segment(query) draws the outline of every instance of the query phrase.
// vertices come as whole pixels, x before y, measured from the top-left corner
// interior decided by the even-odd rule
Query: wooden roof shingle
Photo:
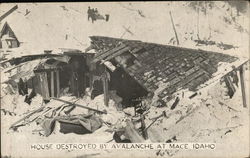
[[[134,77],[134,79],[148,91],[153,92],[160,88],[162,89],[158,96],[161,98],[165,98],[180,89],[187,89],[193,91],[197,90],[197,87],[213,77],[213,73],[217,72],[220,61],[230,63],[236,61],[236,57],[231,56],[215,52],[211,52],[200,50],[190,49],[172,46],[155,44],[153,43],[147,43],[139,41],[128,40],[98,36],[90,36],[91,40],[98,46],[97,50],[100,52],[108,53],[101,58],[98,54],[94,59],[94,61],[107,60],[113,60],[120,64],[127,73]],[[123,49],[128,48],[124,51],[119,53],[119,50]],[[118,56],[113,55],[118,53]]]

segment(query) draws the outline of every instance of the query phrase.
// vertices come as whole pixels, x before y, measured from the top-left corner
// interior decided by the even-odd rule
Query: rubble
[[[25,53],[10,54],[1,61],[1,115],[3,119],[1,123],[6,142],[16,142],[26,140],[27,145],[31,139],[41,143],[48,141],[55,142],[59,140],[66,143],[82,141],[88,143],[134,143],[163,142],[167,143],[178,142],[221,142],[225,139],[230,142],[230,137],[239,131],[244,134],[247,123],[247,94],[248,84],[244,85],[245,79],[244,72],[249,73],[249,70],[245,66],[249,59],[227,54],[195,49],[150,43],[145,41],[114,38],[103,36],[90,36],[91,44],[85,51],[71,48],[62,48],[59,53],[50,49],[44,49],[42,54],[27,54],[26,50],[20,50]],[[235,46],[208,40],[191,40],[208,46],[215,45],[224,50],[235,48]],[[176,150],[160,150],[154,152],[158,156],[178,156],[183,153]],[[149,19],[150,15],[139,9],[131,9],[145,20]],[[175,20],[180,42],[182,43],[182,34],[180,28],[180,18]],[[123,25],[126,32],[133,36],[139,36],[132,26],[127,28]],[[65,6],[57,7],[68,14],[73,9]],[[26,9],[27,17],[33,16],[36,12]],[[66,41],[71,37],[66,31]],[[7,147],[12,145],[7,143]]]

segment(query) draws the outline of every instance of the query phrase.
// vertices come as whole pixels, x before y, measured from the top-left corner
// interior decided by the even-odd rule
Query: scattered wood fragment
[[[179,123],[180,122],[185,118],[187,117],[194,112],[200,108],[198,107],[202,107],[200,106],[195,107],[193,110],[192,110],[188,112],[185,116],[181,116],[179,120],[177,120],[175,124]]]
[[[190,96],[189,95],[189,99],[191,99],[195,97],[198,93],[197,92],[195,93]]]
[[[231,110],[235,111],[236,112],[241,112],[229,106],[223,102],[221,101],[219,101],[219,104],[227,107]]]
[[[153,125],[159,118],[163,117],[167,117],[165,110],[164,112],[163,110],[162,114],[157,117],[154,118],[154,121],[149,124],[148,127],[147,127],[143,130],[145,131]]]
[[[171,107],[171,111],[172,110],[176,107],[180,100],[179,97],[177,97]]]

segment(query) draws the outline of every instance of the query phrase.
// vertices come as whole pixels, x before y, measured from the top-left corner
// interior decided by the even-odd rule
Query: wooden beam
[[[239,70],[240,74],[241,89],[242,94],[243,106],[243,107],[247,107],[246,96],[245,87],[245,83],[244,76],[245,76],[244,72],[245,74],[244,69],[244,65],[242,65]]]
[[[50,85],[51,89],[51,97],[52,97],[56,96],[54,94],[54,71],[51,71],[51,87]]]
[[[57,87],[56,85],[57,93],[57,97],[60,97],[60,77],[58,69],[56,72],[56,83]]]
[[[6,17],[11,14],[11,13],[17,9],[18,9],[18,6],[16,5],[13,7],[5,13],[4,14],[0,16],[0,21],[1,21]]]
[[[61,68],[65,67],[67,66],[60,67],[62,66],[56,68],[42,69],[34,70],[35,73],[44,72],[49,72],[59,70]]]
[[[87,109],[93,111],[103,114],[107,114],[107,112],[105,111],[106,110],[102,111],[88,107],[89,106],[86,106],[74,103],[60,99],[56,98],[50,98],[52,99],[63,102],[64,103],[75,106]]]

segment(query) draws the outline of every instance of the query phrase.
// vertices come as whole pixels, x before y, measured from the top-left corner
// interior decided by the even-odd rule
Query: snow
[[[1,48],[1,53],[9,53],[10,58],[30,54],[37,54],[42,53],[46,50],[53,50],[53,53],[61,53],[60,48],[69,48],[83,50],[89,46],[90,40],[88,36],[98,35],[98,36],[122,37],[126,39],[141,40],[145,42],[174,45],[175,37],[169,14],[170,10],[173,17],[181,47],[200,49],[218,52],[245,58],[237,61],[236,66],[249,59],[249,15],[241,13],[231,25],[227,23],[222,19],[231,17],[227,3],[223,2],[215,2],[216,6],[212,10],[207,10],[207,14],[199,13],[193,9],[188,6],[189,2],[104,2],[95,3],[88,2],[84,3],[18,3],[18,10],[14,12],[1,23],[7,21],[21,43],[21,47],[12,49],[12,54]],[[229,157],[245,157],[249,155],[249,107],[243,109],[241,93],[241,87],[237,88],[236,94],[230,100],[225,94],[225,87],[217,82],[223,74],[232,69],[230,64],[223,63],[217,72],[213,74],[216,78],[211,82],[205,83],[210,85],[200,90],[197,96],[192,99],[187,98],[193,93],[184,90],[185,96],[181,99],[182,91],[175,94],[180,97],[180,101],[174,110],[170,110],[173,100],[167,104],[167,107],[159,108],[152,106],[145,121],[147,126],[152,122],[151,118],[158,116],[165,110],[168,118],[160,118],[149,130],[150,138],[147,142],[165,141],[176,135],[178,142],[216,142],[218,146],[214,152],[204,151],[169,151],[177,157],[191,156],[200,157],[208,156]],[[1,135],[2,153],[16,157],[49,157],[54,156],[58,157],[79,156],[86,155],[86,151],[37,151],[29,150],[31,143],[65,143],[80,142],[103,143],[112,140],[112,133],[106,131],[110,129],[105,125],[94,133],[85,135],[63,134],[59,132],[59,126],[57,122],[55,130],[48,138],[39,135],[35,130],[40,130],[34,122],[29,125],[20,128],[15,132],[8,130],[11,124],[24,116],[29,112],[38,108],[42,103],[42,99],[39,95],[32,99],[31,105],[26,104],[23,96],[9,92],[6,84],[1,84],[1,108],[17,114],[12,116],[1,113]],[[106,110],[108,114],[99,115],[103,120],[118,128],[124,126],[124,120],[128,118],[123,111],[117,111],[115,102],[111,99],[108,107],[104,106],[103,95],[99,95],[93,100],[87,95],[78,100],[70,95],[64,95],[60,99],[71,101],[77,100],[76,103],[100,110]],[[208,39],[219,43],[231,44],[238,47],[224,51],[216,46],[197,46],[194,41],[197,37],[198,29],[201,40]],[[102,15],[110,14],[110,21],[97,21],[93,24],[87,20],[87,6],[97,8]],[[154,157],[156,152],[148,151],[143,152],[138,155],[128,151],[119,151],[119,155],[126,157],[143,156]],[[117,156],[117,151],[88,151],[88,154],[98,154],[95,156]],[[71,114],[89,114],[88,110],[76,107]],[[53,108],[63,105],[61,102],[53,100],[45,106]],[[0,6],[1,13],[14,4],[4,4]],[[1,69],[1,82],[7,80],[8,76],[2,73],[8,69]],[[246,72],[246,83],[249,83],[249,66]],[[128,28],[133,34],[125,33],[124,27]],[[133,114],[133,109],[129,108],[124,112]],[[246,84],[247,96],[249,96],[249,84]],[[167,156],[167,151],[161,151],[163,156]],[[24,17],[27,8],[31,12]],[[149,102],[153,102],[158,98],[153,98]],[[240,26],[246,31],[239,31]],[[145,17],[140,15],[140,10]],[[232,131],[225,134],[228,130]]]
[[[109,2],[107,6],[106,3],[101,2],[99,3],[40,3],[42,4],[26,3],[18,4],[19,9],[6,18],[10,24],[14,31],[20,39],[24,49],[32,53],[36,53],[40,50],[52,50],[58,48],[71,48],[83,50],[89,46],[89,40],[88,36],[98,35],[100,36],[121,37],[125,31],[124,27],[128,28],[134,34],[125,33],[123,38],[128,39],[141,40],[147,42],[151,42],[163,44],[169,44],[170,39],[175,37],[169,14],[171,10],[174,21],[180,42],[180,46],[192,48],[197,48],[222,52],[224,51],[215,46],[209,46],[197,47],[194,42],[189,38],[197,39],[197,25],[198,13],[188,6],[188,2],[146,2],[142,3],[116,2]],[[249,40],[247,32],[238,32],[235,25],[239,25],[249,32],[248,16],[243,14],[239,16],[235,24],[229,25],[223,21],[224,17],[230,17],[225,7],[221,7],[226,2],[216,2],[216,7],[211,10],[208,9],[206,15],[199,13],[199,33],[201,39],[207,39],[211,31],[211,40],[228,44],[232,44],[240,48],[227,51],[236,54],[240,53],[243,55],[247,55]],[[99,9],[100,15],[109,14],[111,19],[107,22],[103,20],[98,20],[93,24],[87,20],[87,6]],[[2,4],[1,8],[8,8],[11,4]],[[143,17],[138,14],[138,10],[141,10],[146,17]],[[26,9],[30,11],[29,15],[24,16]],[[66,10],[61,7],[64,6]],[[210,32],[208,26],[210,26]],[[66,39],[66,34],[68,38]]]

